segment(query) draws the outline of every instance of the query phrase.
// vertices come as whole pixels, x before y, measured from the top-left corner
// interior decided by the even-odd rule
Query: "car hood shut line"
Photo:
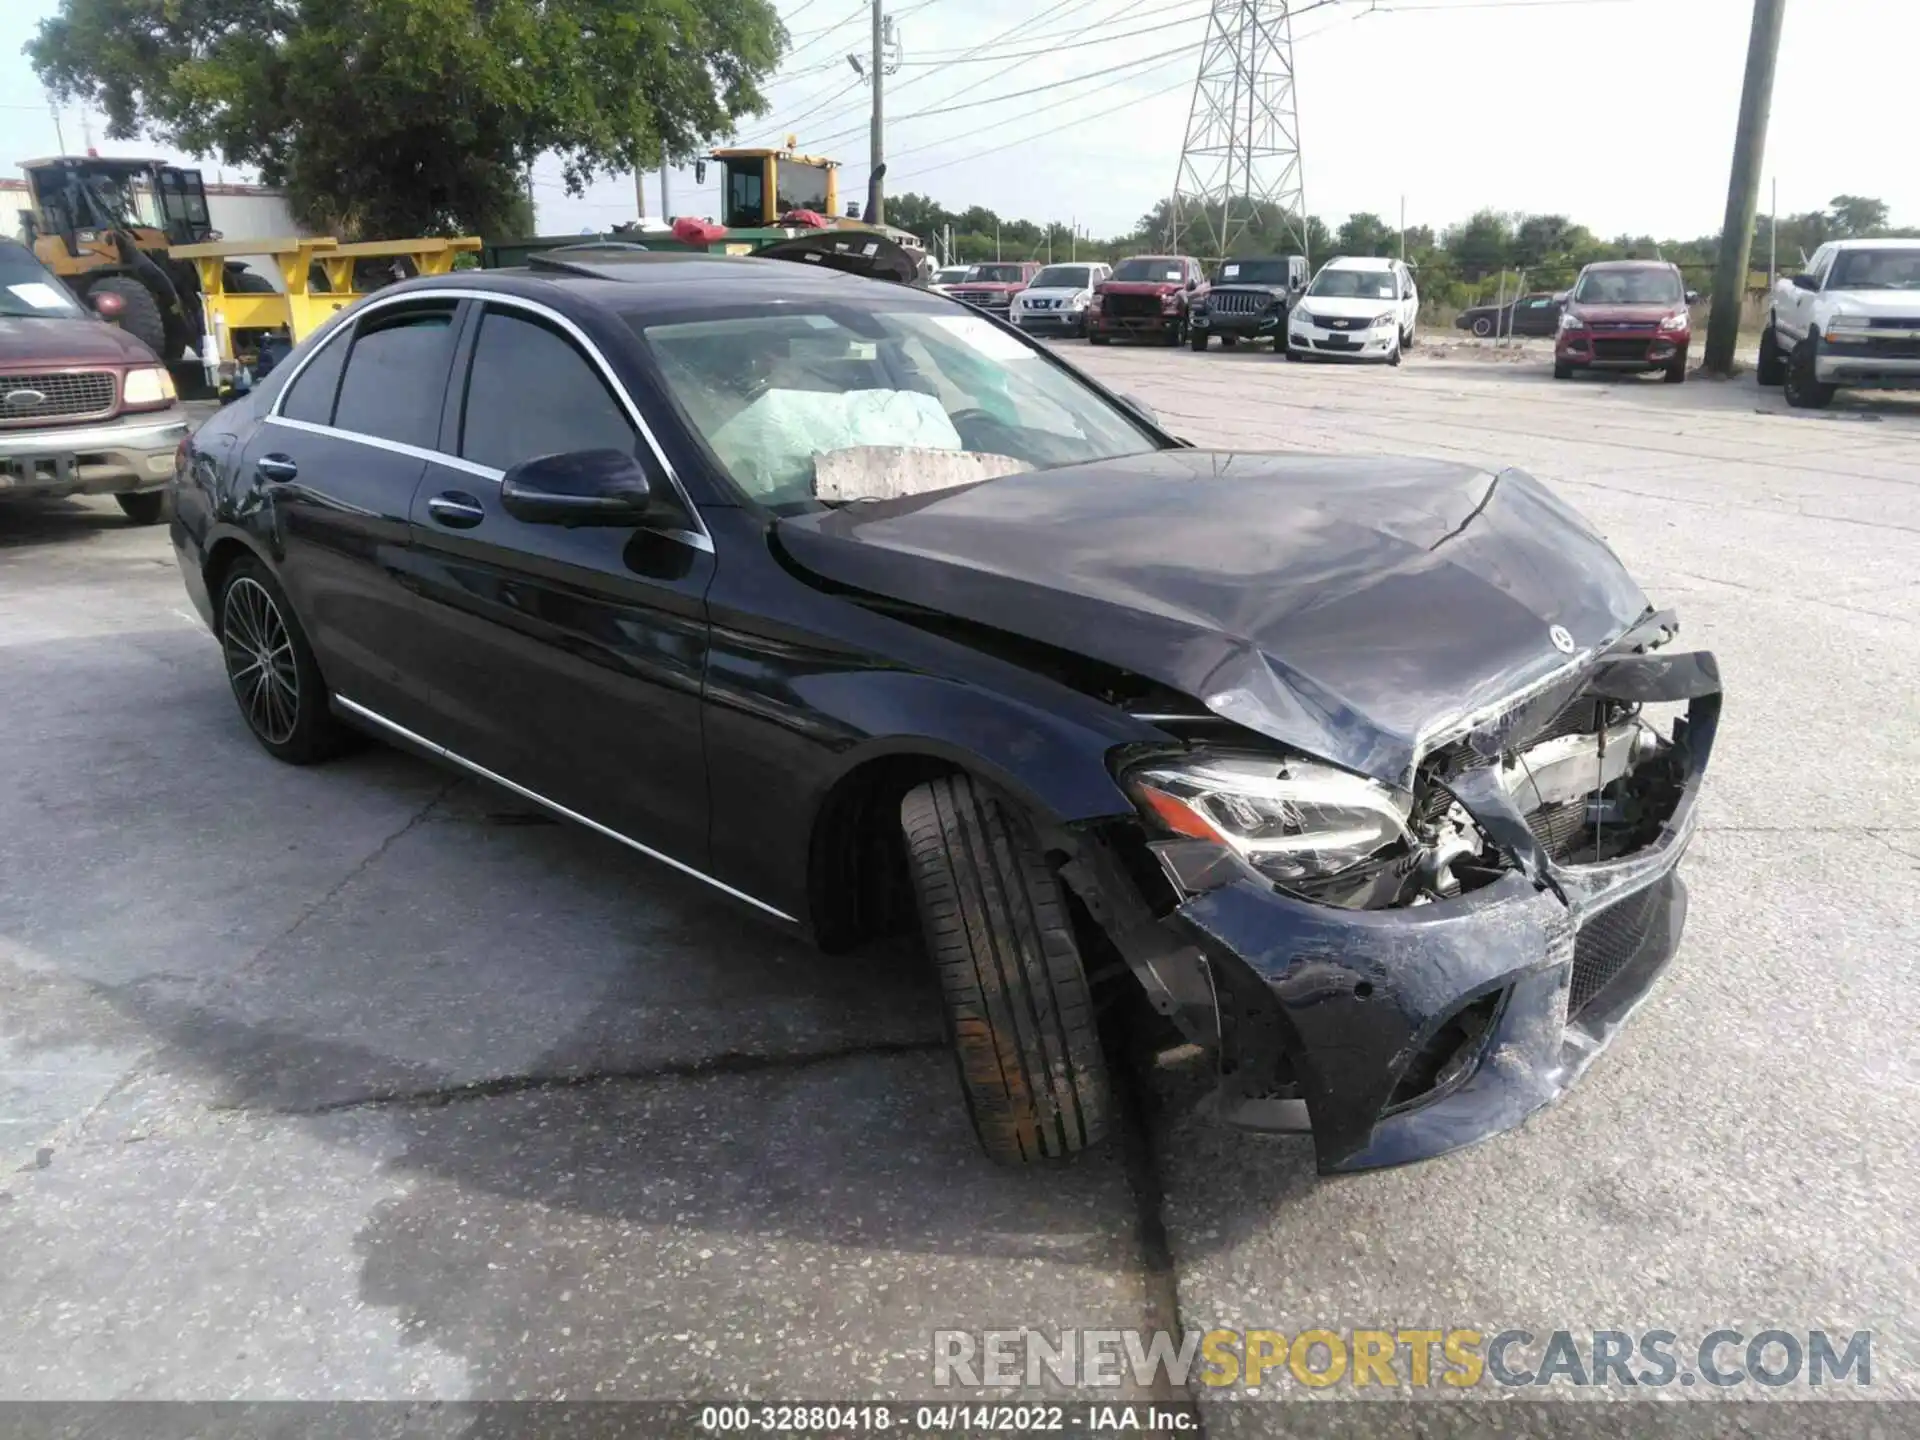
[[[1193,697],[1222,718],[1384,782],[1405,785],[1435,734],[1601,650],[1648,611],[1647,599],[1596,534],[1551,492],[1524,473],[1420,459],[1311,457],[1176,450],[1014,476],[934,494],[838,508],[780,520],[778,537],[795,564],[832,583],[958,617],[1125,669]]]

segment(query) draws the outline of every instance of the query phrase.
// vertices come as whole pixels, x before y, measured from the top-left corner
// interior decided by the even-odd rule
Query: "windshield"
[[[1321,269],[1306,292],[1312,296],[1327,298],[1358,298],[1392,300],[1396,298],[1394,275],[1388,270],[1332,268]]]
[[[934,283],[945,284],[955,283],[966,278],[970,267],[962,266],[944,267],[937,271]]]
[[[1041,270],[1032,281],[1033,288],[1065,288],[1078,289],[1087,288],[1090,283],[1090,268],[1086,266],[1050,266]]]
[[[967,278],[971,281],[986,283],[1007,283],[1018,284],[1022,282],[1024,277],[1022,267],[1017,264],[990,264],[975,265]]]
[[[1590,304],[1680,304],[1684,297],[1681,282],[1676,272],[1662,267],[1609,270],[1592,270],[1582,276],[1573,296],[1574,302]]]
[[[1181,260],[1162,257],[1134,257],[1120,262],[1115,268],[1111,278],[1117,281],[1150,282],[1156,283],[1181,282],[1186,278]]]
[[[24,248],[0,241],[0,317],[71,319],[84,316],[86,312],[73,299],[69,291]]]
[[[1827,289],[1872,290],[1920,290],[1920,249],[1908,248],[1843,250],[1837,255]]]
[[[1290,269],[1286,260],[1255,260],[1231,261],[1222,264],[1215,284],[1286,285]]]
[[[776,161],[776,217],[800,209],[824,214],[829,209],[828,190],[828,168],[823,165],[810,165],[791,160],[781,159]]]
[[[1160,444],[1135,419],[1035,348],[981,316],[940,310],[885,311],[843,302],[671,324],[629,320],[655,356],[674,404],[737,487],[758,504],[795,511],[851,500],[874,500],[943,489],[1017,471],[1045,469],[1156,450]]]

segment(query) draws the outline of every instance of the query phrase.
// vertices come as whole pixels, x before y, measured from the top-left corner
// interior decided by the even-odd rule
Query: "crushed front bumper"
[[[1572,1085],[1617,1032],[1677,951],[1688,899],[1676,869],[1695,828],[1699,790],[1717,729],[1721,697],[1716,663],[1710,654],[1616,654],[1599,662],[1584,693],[1632,702],[1688,701],[1687,717],[1676,730],[1686,769],[1678,801],[1651,844],[1623,858],[1592,865],[1556,865],[1490,771],[1468,772],[1450,788],[1516,868],[1466,896],[1392,910],[1346,910],[1297,899],[1249,876],[1193,896],[1157,922],[1104,901],[1090,904],[1159,1009],[1214,1056],[1219,1078],[1210,1106],[1220,1120],[1253,1131],[1311,1133],[1323,1173],[1355,1171],[1426,1159],[1515,1127]],[[1067,876],[1084,895],[1127,883],[1096,858]]]
[[[134,414],[116,420],[80,425],[54,425],[28,430],[0,430],[0,495],[28,495],[53,498],[78,494],[118,494],[166,487],[173,470],[176,450],[190,429],[184,413],[177,406],[165,411]]]

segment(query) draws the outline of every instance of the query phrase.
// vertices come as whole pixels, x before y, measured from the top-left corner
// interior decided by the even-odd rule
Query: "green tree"
[[[1875,236],[1884,232],[1888,226],[1889,210],[1885,203],[1875,198],[1840,194],[1829,201],[1835,233],[1842,238],[1854,238]]]
[[[1475,281],[1510,265],[1514,234],[1513,222],[1508,215],[1483,208],[1462,224],[1448,228],[1442,240],[1464,279]]]
[[[1354,256],[1382,256],[1399,254],[1400,234],[1379,216],[1369,212],[1356,212],[1348,217],[1337,233],[1336,245],[1339,253]]]
[[[351,238],[467,229],[489,231],[509,220],[534,157],[556,153],[575,194],[597,173],[651,168],[665,155],[687,159],[766,104],[759,84],[772,71],[787,37],[769,0],[65,0],[27,48],[39,76],[54,94],[103,111],[116,139],[143,133],[184,150],[257,169],[266,183],[286,186],[297,213],[311,226]]]

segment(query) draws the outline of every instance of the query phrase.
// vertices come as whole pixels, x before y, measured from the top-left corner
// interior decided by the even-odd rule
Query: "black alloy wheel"
[[[219,617],[224,664],[238,705],[254,736],[269,753],[288,763],[306,764],[329,758],[343,749],[350,734],[330,712],[327,690],[308,642],[276,581],[261,563],[249,558],[234,566],[220,592]]]

